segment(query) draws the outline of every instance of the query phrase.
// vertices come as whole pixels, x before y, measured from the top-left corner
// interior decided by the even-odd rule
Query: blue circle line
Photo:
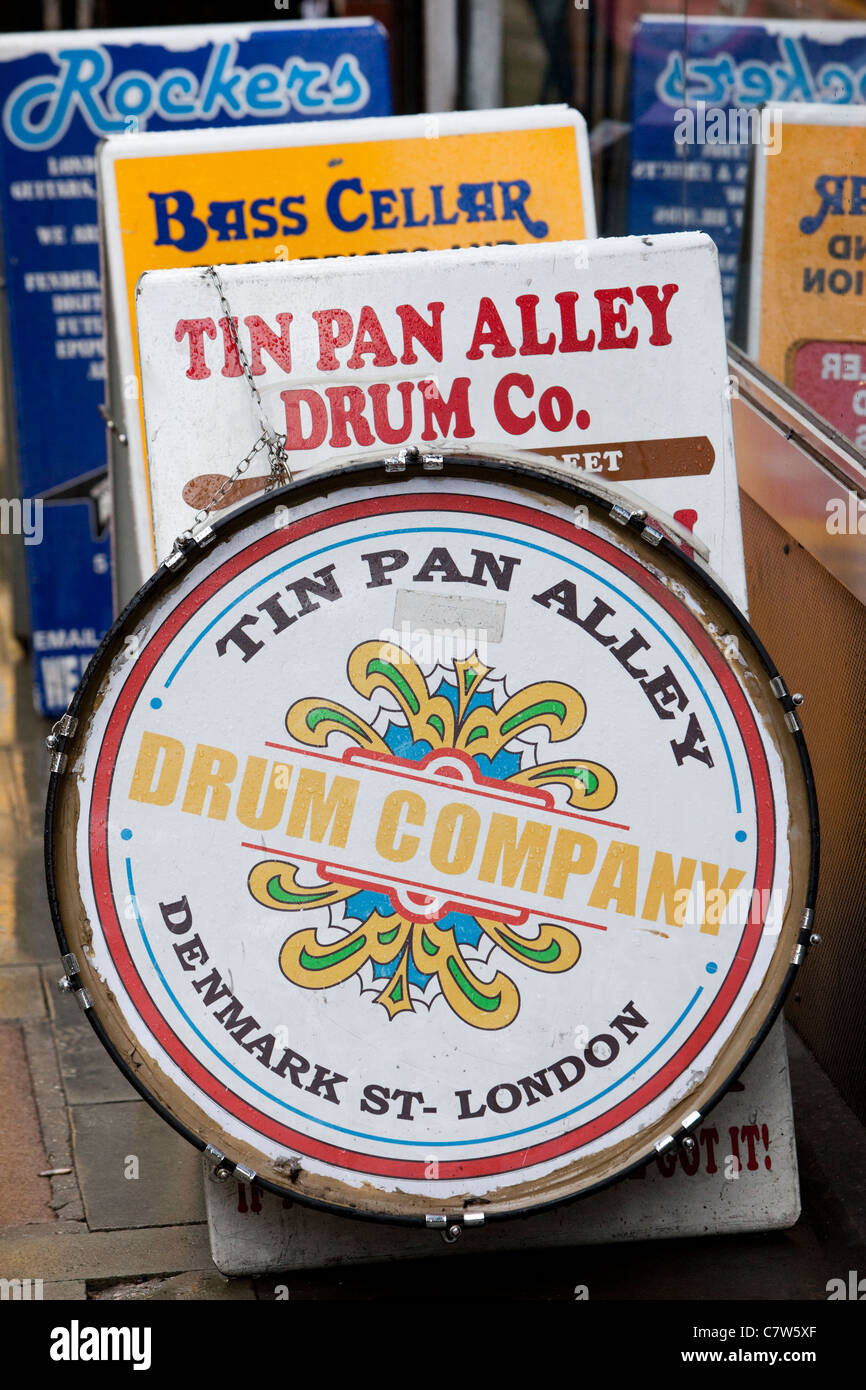
[[[289,570],[312,560],[335,549],[399,535],[439,533],[478,536],[522,546],[545,554],[585,573],[599,583],[605,585],[640,613],[677,654],[693,678],[707,705],[724,748],[733,784],[737,814],[742,812],[740,793],[730,748],[719,719],[704,686],[691,664],[673,640],[637,602],[616,585],[582,564],[546,547],[516,537],[475,529],[429,525],[424,527],[394,529],[352,538],[320,548],[271,572],[242,593],[208,623],[186,649],[163,684],[168,688],[189,656],[212,628],[224,618],[232,609],[261,587]]]
[[[504,1141],[541,1129],[550,1128],[591,1105],[619,1087],[645,1065],[670,1039],[690,1012],[703,992],[703,987],[699,987],[679,1017],[662,1039],[628,1072],[605,1089],[571,1109],[551,1119],[510,1132],[490,1137],[477,1136],[462,1141],[404,1140],[358,1131],[326,1121],[301,1110],[269,1092],[252,1080],[224,1057],[194,1024],[172,991],[156,958],[144,928],[139,911],[134,885],[130,857],[125,862],[129,892],[140,934],[150,960],[168,996],[189,1027],[214,1056],[247,1085],[268,1099],[311,1123],[368,1141],[426,1149],[459,1147]]]

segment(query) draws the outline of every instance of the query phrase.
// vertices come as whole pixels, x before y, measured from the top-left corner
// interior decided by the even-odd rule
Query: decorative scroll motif
[[[280,968],[289,981],[306,989],[327,989],[364,970],[389,1018],[414,1011],[419,1002],[429,1005],[440,991],[458,1018],[478,1029],[502,1029],[517,1017],[521,1000],[514,981],[500,968],[491,980],[482,979],[474,967],[496,947],[524,968],[544,973],[561,973],[575,966],[581,952],[578,937],[564,925],[540,921],[526,935],[509,921],[445,909],[436,920],[416,920],[396,909],[385,887],[378,893],[351,883],[321,881],[312,887],[299,882],[299,867],[288,860],[268,860],[255,865],[248,879],[253,899],[270,909],[292,912],[343,905],[342,916],[330,914],[332,926],[344,932],[323,942],[317,928],[302,928],[287,938],[280,952]],[[432,752],[455,752],[471,759],[484,777],[535,790],[558,783],[568,789],[568,805],[584,812],[602,811],[614,801],[617,789],[613,774],[602,764],[572,757],[522,766],[533,745],[525,740],[520,751],[512,751],[528,732],[543,727],[554,744],[571,739],[580,729],[587,713],[582,695],[562,682],[541,681],[525,687],[494,708],[491,670],[475,655],[453,662],[451,671],[426,678],[415,660],[399,647],[380,641],[366,641],[352,650],[347,669],[349,682],[363,699],[381,701],[374,722],[388,725],[382,733],[355,711],[325,698],[305,698],[292,705],[286,716],[287,731],[300,744],[324,749],[335,735],[342,735],[360,750],[414,763]]]

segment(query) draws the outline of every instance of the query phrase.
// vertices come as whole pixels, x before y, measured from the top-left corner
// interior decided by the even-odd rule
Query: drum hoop
[[[418,448],[404,451],[401,471],[384,471],[384,464],[395,462],[391,451],[365,455],[331,467],[323,467],[243,503],[209,525],[207,543],[230,536],[276,504],[308,495],[322,496],[329,486],[350,487],[376,471],[378,482],[423,479],[434,488],[465,472],[470,478],[506,474],[506,481],[538,483],[597,505],[610,516],[618,506],[623,514],[615,517],[631,535],[639,537],[648,525],[653,528],[652,549],[673,559],[708,588],[745,634],[772,684],[776,683],[780,708],[794,723],[788,723],[802,773],[809,824],[806,889],[797,943],[775,999],[759,1031],[725,1080],[701,1106],[700,1117],[703,1121],[731,1089],[761,1047],[781,1013],[794,980],[808,953],[817,894],[820,854],[820,831],[816,789],[808,751],[794,702],[763,643],[713,570],[684,550],[650,508],[625,509],[620,495],[590,479],[571,478],[550,467],[545,456],[490,445],[476,450],[443,450],[436,457],[443,465],[435,472],[410,466],[425,459]],[[164,560],[118,615],[93,654],[67,709],[67,717],[77,718],[108,652],[134,612],[172,586],[175,579],[188,573],[186,566],[172,568]],[[179,1119],[147,1088],[118,1050],[91,1005],[83,1010],[96,1036],[130,1085],[175,1132],[204,1154],[210,1146]],[[348,1219],[400,1226],[425,1227],[424,1215],[349,1209],[275,1183],[256,1173],[253,1182],[261,1189],[304,1206]],[[63,773],[58,767],[50,772],[44,826],[44,858],[49,909],[61,957],[71,950],[60,911],[54,849],[57,797]],[[585,1199],[645,1168],[657,1155],[654,1150],[581,1191],[528,1206],[485,1211],[486,1222],[497,1222],[535,1215]],[[207,553],[191,534],[180,547],[187,561]],[[666,1148],[674,1148],[690,1135],[685,1126],[671,1133]],[[76,974],[68,977],[74,993],[82,987]],[[225,1167],[234,1172],[235,1163],[225,1157]]]

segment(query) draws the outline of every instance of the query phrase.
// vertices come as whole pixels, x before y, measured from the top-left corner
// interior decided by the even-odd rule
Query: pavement
[[[443,1259],[230,1279],[217,1272],[210,1255],[200,1156],[163,1123],[116,1069],[73,1000],[56,989],[61,967],[45,894],[42,860],[42,818],[49,759],[43,747],[49,724],[33,714],[27,660],[12,634],[9,592],[0,586],[0,1193],[0,1279],[40,1279],[45,1300],[381,1300],[528,1299],[573,1300],[575,1286],[587,1285],[592,1299],[759,1299],[825,1300],[827,1281],[866,1269],[866,1132],[794,1032],[788,1037],[804,1211],[790,1231],[474,1256],[451,1263],[446,1278]]]

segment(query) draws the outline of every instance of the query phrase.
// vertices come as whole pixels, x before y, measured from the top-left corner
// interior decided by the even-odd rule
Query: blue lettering
[[[451,225],[457,222],[459,213],[455,212],[453,216],[449,218],[444,216],[442,203],[443,185],[431,185],[431,193],[433,198],[434,220],[434,225]]]
[[[201,115],[206,118],[210,117],[221,107],[232,115],[240,116],[245,113],[234,89],[241,80],[242,74],[241,70],[232,71],[237,50],[235,42],[229,41],[215,48],[202,84],[203,95],[201,105]]]
[[[244,199],[231,201],[212,201],[209,206],[208,225],[217,235],[217,241],[243,240],[247,238],[244,213],[245,207]]]
[[[250,217],[256,225],[253,231],[253,238],[270,237],[276,235],[278,223],[277,218],[265,210],[275,205],[275,198],[271,197],[266,199],[260,198],[253,200],[250,205]]]
[[[171,245],[184,252],[196,252],[204,246],[208,238],[207,229],[203,221],[194,215],[194,201],[190,194],[182,189],[167,193],[151,193],[147,195],[154,201],[157,235],[153,245]],[[172,223],[178,223],[181,231],[181,236],[172,236]],[[169,200],[173,200],[174,206],[169,209]]]
[[[352,111],[360,109],[368,102],[370,93],[369,84],[360,69],[354,55],[343,55],[338,61],[333,78],[332,93],[332,105],[334,110],[345,111]]]
[[[399,219],[395,216],[387,217],[397,200],[397,196],[393,189],[375,189],[370,192],[373,211],[373,228],[377,230],[394,228],[399,226]]]
[[[197,85],[189,72],[177,68],[165,73],[161,80],[158,93],[158,105],[162,115],[170,119],[178,119],[195,115],[195,105],[191,102],[174,101],[171,91],[175,88],[187,96],[195,93]]]
[[[527,200],[531,194],[531,186],[527,180],[517,179],[509,181],[499,181],[503,202],[503,220],[512,220],[517,216],[526,230],[534,237],[543,238],[547,236],[549,228],[545,221],[531,219],[525,206]]]
[[[818,86],[828,94],[820,99],[831,104],[851,104],[854,99],[854,85],[853,74],[850,69],[840,65],[825,65],[818,73]]]
[[[287,67],[286,79],[287,87],[293,98],[299,112],[320,111],[327,108],[329,99],[319,90],[330,74],[327,66],[321,63],[306,64],[302,59],[295,58]]]
[[[773,89],[773,79],[767,65],[759,62],[743,63],[740,75],[742,90],[740,99],[743,105],[763,105],[771,100]]]
[[[282,235],[301,235],[307,230],[308,220],[305,214],[295,209],[294,204],[301,206],[305,205],[305,195],[288,195],[281,201],[279,210],[282,216],[288,219],[287,223],[282,226],[281,231]]]
[[[235,119],[286,113],[293,105],[302,114],[347,113],[361,109],[369,101],[370,87],[354,54],[341,54],[332,65],[295,58],[288,61],[283,69],[264,63],[248,69],[236,65],[238,42],[230,39],[213,47],[201,83],[192,71],[174,66],[155,76],[138,70],[120,72],[111,86],[112,64],[108,51],[100,46],[59,50],[55,57],[56,73],[27,79],[10,94],[3,109],[3,127],[11,142],[23,149],[50,148],[64,136],[77,113],[95,135],[102,136],[145,126],[146,118],[155,112],[169,122],[209,121],[222,112]]]
[[[734,88],[736,78],[733,64],[728,54],[722,54],[714,61],[703,62],[695,60],[689,64],[689,75],[694,74],[706,81],[702,90],[689,88],[688,99],[696,97],[714,105],[723,104],[730,90]]]
[[[110,104],[122,116],[140,118],[149,114],[153,106],[153,92],[150,79],[146,74],[130,72],[114,83],[109,93]]]
[[[424,218],[420,220],[415,219],[413,203],[414,189],[410,187],[400,189],[403,198],[404,210],[404,225],[407,227],[422,227],[428,225],[429,221],[429,214],[425,214]]]
[[[326,198],[326,212],[333,225],[340,231],[353,232],[358,230],[365,225],[368,219],[366,213],[360,213],[352,220],[344,216],[341,209],[341,199],[343,194],[350,191],[360,195],[363,191],[363,186],[359,178],[337,180],[328,191]]]
[[[789,37],[782,37],[779,43],[790,65],[790,71],[786,71],[784,64],[775,65],[773,71],[783,79],[783,86],[776,96],[779,101],[792,101],[798,99],[804,101],[814,100],[815,96],[810,80],[807,63],[797,40]]]
[[[97,95],[112,74],[109,56],[100,48],[59,50],[57,56],[59,75],[52,79],[37,78],[21,85],[10,97],[4,113],[4,125],[11,140],[20,147],[31,148],[53,145],[66,133],[76,107],[80,108],[92,129],[102,133],[121,132],[126,128],[124,119],[112,121]],[[48,106],[40,122],[34,119],[35,109],[43,105]]]
[[[285,102],[282,96],[274,98],[274,94],[279,92],[281,73],[277,68],[262,66],[251,71],[245,90],[245,99],[252,112],[271,112],[282,113],[285,109]]]
[[[465,213],[467,222],[488,221],[496,221],[496,216],[493,198],[493,181],[475,184],[461,183],[458,187],[457,206],[459,210]]]

